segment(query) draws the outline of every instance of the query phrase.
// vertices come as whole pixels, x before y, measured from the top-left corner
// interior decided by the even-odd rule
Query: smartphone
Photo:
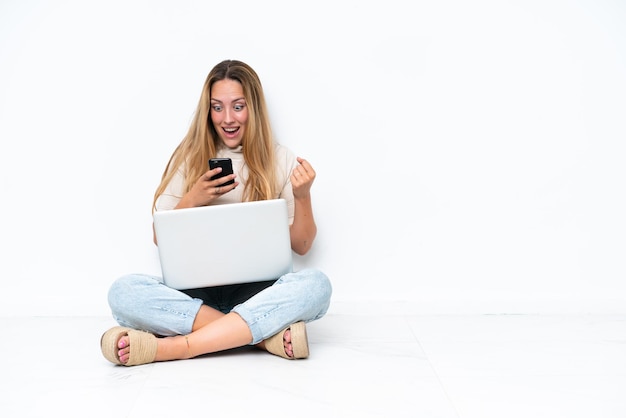
[[[212,180],[217,179],[228,175],[233,174],[233,170],[232,161],[230,158],[210,158],[209,161],[209,168],[213,169],[217,167],[221,167],[222,171],[216,175],[210,178]],[[235,180],[229,180],[221,186],[233,184]]]

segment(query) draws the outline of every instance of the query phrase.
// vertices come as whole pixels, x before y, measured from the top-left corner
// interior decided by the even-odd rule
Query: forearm
[[[295,198],[294,201],[295,206],[294,211],[294,220],[290,228],[291,246],[294,252],[300,255],[306,254],[311,248],[317,232],[316,224],[313,215],[311,200],[310,196],[303,198]]]

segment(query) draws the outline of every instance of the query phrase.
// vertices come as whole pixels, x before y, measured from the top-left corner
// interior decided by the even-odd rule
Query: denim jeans
[[[108,300],[114,318],[120,325],[153,333],[162,336],[185,335],[190,333],[196,316],[202,304],[206,304],[225,313],[232,311],[237,313],[248,325],[253,337],[251,344],[256,344],[298,321],[309,322],[321,318],[328,311],[332,290],[328,277],[318,269],[304,269],[283,276],[274,281],[180,291],[165,286],[159,277],[140,274],[126,275],[116,280],[109,289]]]

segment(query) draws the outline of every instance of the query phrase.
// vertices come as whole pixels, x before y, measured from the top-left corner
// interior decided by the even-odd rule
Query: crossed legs
[[[164,361],[193,358],[200,355],[217,352],[246,345],[252,341],[252,335],[246,322],[236,313],[232,312],[225,314],[206,305],[202,305],[195,319],[191,333],[186,336],[163,337],[157,339],[156,355],[154,361]],[[124,364],[128,361],[132,348],[130,336],[121,336],[117,343],[119,361]],[[293,357],[293,350],[291,344],[291,336],[288,329],[283,335],[283,341],[285,353],[288,357]],[[260,348],[265,350],[265,341],[255,345]]]
[[[114,317],[120,325],[105,332],[101,339],[101,347],[105,358],[115,364],[134,365],[157,361],[164,361],[189,358],[253,344],[273,354],[289,359],[309,357],[305,322],[321,318],[328,309],[332,288],[327,277],[317,270],[307,269],[285,275],[269,286],[265,284],[252,288],[242,289],[246,294],[233,295],[230,288],[225,290],[231,294],[215,296],[230,298],[234,308],[214,309],[212,303],[203,303],[204,298],[191,296],[165,286],[156,277],[138,274],[124,276],[115,281],[109,292],[109,302]],[[269,337],[263,333],[266,329],[279,330]],[[260,318],[256,322],[249,318]],[[154,335],[169,336],[159,338]],[[143,329],[151,332],[138,331]]]

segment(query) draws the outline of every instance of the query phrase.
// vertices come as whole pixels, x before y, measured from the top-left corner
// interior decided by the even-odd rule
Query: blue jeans
[[[309,322],[321,318],[328,311],[332,290],[328,277],[319,270],[305,269],[287,274],[274,281],[180,291],[165,286],[159,277],[139,274],[126,275],[116,280],[109,290],[108,299],[114,319],[122,326],[146,331],[162,336],[186,335],[190,333],[197,314],[202,304],[206,304],[225,313],[232,311],[237,313],[248,325],[252,334],[252,344],[256,344],[272,336],[293,323],[300,321]]]

